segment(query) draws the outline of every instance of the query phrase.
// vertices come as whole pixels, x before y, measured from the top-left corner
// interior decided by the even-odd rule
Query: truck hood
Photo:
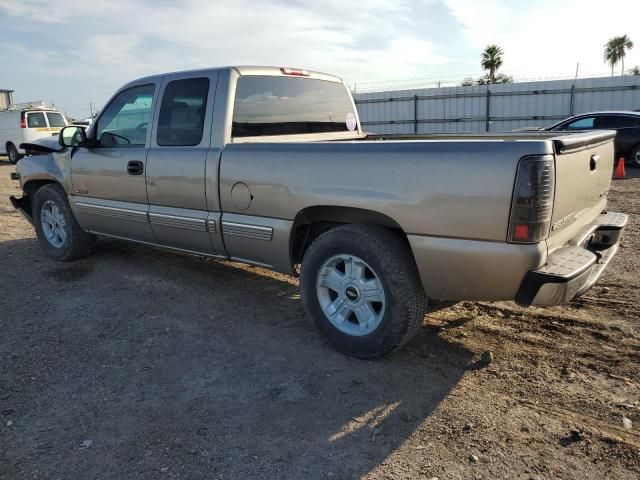
[[[60,146],[57,135],[51,137],[47,137],[35,140],[32,142],[24,143],[20,144],[20,148],[24,149],[28,154],[33,155],[39,155],[44,153],[48,153],[57,152],[61,151],[64,147]]]

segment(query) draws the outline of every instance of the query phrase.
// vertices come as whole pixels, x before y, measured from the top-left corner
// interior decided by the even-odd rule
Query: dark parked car
[[[624,111],[607,111],[603,112],[595,112],[582,114],[568,118],[556,124],[541,130],[554,131],[574,131],[600,129],[615,130],[618,132],[615,140],[615,158],[623,157],[632,165],[640,168],[640,112]]]

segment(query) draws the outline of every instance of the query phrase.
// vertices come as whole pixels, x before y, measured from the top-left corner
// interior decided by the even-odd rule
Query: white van
[[[0,154],[4,152],[8,155],[10,162],[15,164],[25,153],[24,149],[20,149],[20,144],[31,142],[38,139],[58,134],[61,128],[68,125],[66,118],[59,112],[50,108],[27,108],[23,109],[17,109],[0,111]]]

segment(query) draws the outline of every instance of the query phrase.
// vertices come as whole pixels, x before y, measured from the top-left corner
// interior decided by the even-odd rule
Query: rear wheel
[[[85,232],[77,222],[72,212],[63,189],[58,184],[50,184],[42,187],[36,192],[33,203],[33,217],[38,241],[47,254],[56,260],[65,261],[74,260],[89,255],[92,251],[95,241],[95,236]]]
[[[301,284],[303,303],[307,312],[323,335],[332,346],[343,353],[362,358],[373,358],[382,356],[400,347],[410,340],[423,321],[426,305],[425,294],[409,246],[396,234],[385,228],[361,225],[346,225],[329,230],[315,240],[309,248],[302,261]]]
[[[630,159],[631,165],[637,168],[640,168],[640,145],[636,145],[632,150],[630,155]]]
[[[16,164],[21,157],[22,159],[22,156],[18,151],[16,147],[11,143],[7,144],[7,153],[9,161],[12,164]]]

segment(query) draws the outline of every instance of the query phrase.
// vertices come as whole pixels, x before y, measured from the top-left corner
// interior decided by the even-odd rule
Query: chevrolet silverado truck
[[[614,132],[598,131],[575,134],[540,132],[492,135],[382,137],[363,132],[351,94],[341,79],[322,73],[298,69],[248,66],[199,70],[151,76],[128,83],[112,97],[88,132],[74,125],[60,131],[59,147],[21,160],[12,176],[20,182],[24,196],[10,200],[34,226],[42,250],[56,260],[67,261],[89,255],[99,235],[215,258],[229,259],[299,276],[303,305],[327,341],[341,352],[363,358],[381,357],[406,343],[423,322],[428,300],[513,300],[523,305],[551,306],[569,301],[592,287],[616,252],[628,216],[607,210],[607,195],[612,174]]]

